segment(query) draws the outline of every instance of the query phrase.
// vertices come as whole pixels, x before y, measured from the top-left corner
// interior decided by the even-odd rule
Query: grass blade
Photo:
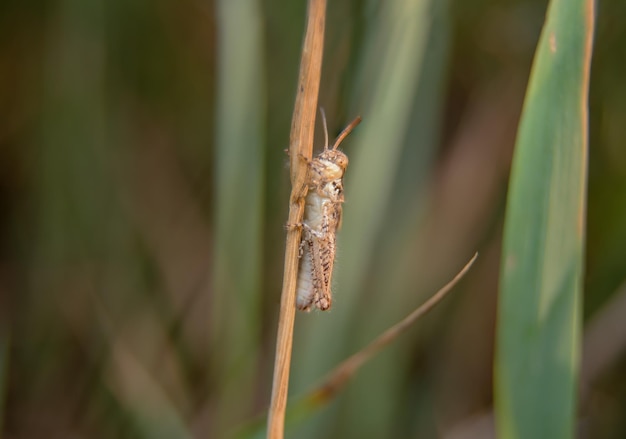
[[[517,139],[507,206],[500,286],[499,321],[495,367],[495,404],[498,438],[566,438],[574,436],[574,421],[581,337],[581,287],[583,264],[587,166],[588,106],[587,102],[594,16],[593,0],[551,1],[537,50]]]
[[[302,221],[304,210],[304,196],[306,192],[307,167],[301,156],[311,159],[314,133],[314,129],[321,75],[326,17],[326,0],[312,0],[308,2],[307,21],[300,65],[300,70],[290,136],[290,156],[291,192],[288,224],[296,224]],[[286,409],[293,340],[293,330],[295,318],[295,296],[298,266],[298,250],[301,232],[295,229],[288,234],[285,251],[285,261],[279,318],[276,341],[276,350],[270,407],[268,415],[267,437],[271,439],[282,439],[284,435],[284,424]]]
[[[254,0],[235,2],[224,0],[217,3],[219,22],[219,46],[217,110],[216,175],[217,180],[215,241],[214,289],[212,323],[217,375],[220,379],[220,405],[218,418],[223,425],[228,425],[246,409],[246,402],[251,400],[250,393],[255,371],[255,353],[257,345],[260,297],[263,200],[265,177],[263,131],[265,101],[264,97],[262,12],[259,3]]]

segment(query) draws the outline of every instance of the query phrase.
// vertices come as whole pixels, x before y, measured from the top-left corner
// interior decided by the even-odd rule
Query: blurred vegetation
[[[288,194],[287,147],[306,6],[303,0],[232,1],[6,0],[0,3],[0,432],[4,438],[160,438],[221,437],[265,409],[269,400],[283,258]],[[347,173],[343,229],[340,233],[333,311],[297,315],[290,393],[303,394],[330,369],[408,313],[442,285],[478,250],[482,257],[460,287],[409,334],[364,367],[342,395],[328,407],[288,429],[288,436],[301,438],[486,437],[492,430],[492,371],[497,290],[506,191],[515,136],[531,62],[545,14],[546,1],[351,1],[329,2],[324,69],[320,100],[335,134],[358,113],[365,120],[343,146],[352,161]],[[626,97],[625,2],[600,2],[591,79],[589,185],[584,314],[594,334],[585,334],[580,429],[591,438],[626,437],[626,354],[626,323],[604,324],[603,316],[624,314],[626,266]]]

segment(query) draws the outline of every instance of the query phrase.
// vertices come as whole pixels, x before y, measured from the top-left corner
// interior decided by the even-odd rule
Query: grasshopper
[[[336,248],[336,233],[341,224],[342,205],[344,201],[343,186],[343,176],[348,165],[348,156],[337,148],[343,140],[361,121],[359,116],[343,130],[329,149],[328,134],[325,113],[321,110],[325,133],[325,149],[316,157],[308,163],[308,175],[307,179],[308,193],[305,200],[305,208],[303,222],[294,226],[302,228],[302,237],[299,250],[300,262],[298,274],[296,304],[298,309],[309,312],[313,305],[323,311],[330,309],[332,300],[331,284]]]

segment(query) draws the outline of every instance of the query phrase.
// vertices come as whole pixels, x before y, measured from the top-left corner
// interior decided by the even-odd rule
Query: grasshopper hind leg
[[[328,293],[320,293],[322,294],[317,293],[315,299],[315,306],[322,311],[326,311],[326,310],[330,309],[332,302],[331,295]]]

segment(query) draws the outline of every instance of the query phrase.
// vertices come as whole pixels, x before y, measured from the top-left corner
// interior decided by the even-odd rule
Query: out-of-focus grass
[[[217,108],[216,175],[217,183],[213,294],[210,320],[212,331],[212,362],[215,367],[218,399],[217,422],[227,426],[242,418],[241,413],[253,406],[242,405],[242,397],[253,388],[258,363],[262,264],[261,253],[263,223],[263,203],[265,191],[264,117],[265,111],[264,39],[260,5],[256,0],[238,1],[223,0],[218,2],[218,45]],[[219,427],[218,436],[224,434]]]
[[[496,375],[496,409],[499,438],[574,438],[581,341],[583,257],[585,236],[588,141],[588,96],[593,30],[595,17],[593,1],[566,2],[557,0],[551,2],[538,46],[528,87],[517,139],[507,205],[503,247],[497,336]]]
[[[5,408],[5,403],[7,395],[8,367],[9,363],[9,359],[8,355],[9,351],[9,342],[10,340],[8,334],[2,333],[0,340],[0,431],[3,431]]]
[[[177,436],[212,437],[265,409],[269,401],[272,359],[283,261],[288,189],[287,146],[306,3],[281,0],[262,2],[64,2],[0,1],[0,254],[0,312],[12,339],[8,347],[3,432],[6,437],[153,437],[159,430]],[[333,309],[328,313],[297,314],[292,395],[301,395],[334,366],[416,306],[477,249],[482,256],[462,286],[399,343],[365,366],[335,403],[293,427],[297,437],[443,437],[467,430],[474,416],[491,412],[495,309],[506,186],[518,115],[546,5],[538,0],[464,2],[360,1],[329,3],[321,100],[334,133],[359,113],[365,120],[343,146],[352,160],[346,176],[345,222],[340,234]],[[626,138],[623,60],[615,55],[626,42],[623,2],[601,2],[591,88],[589,225],[585,295],[589,317],[604,304],[624,278],[626,157],[621,139]],[[620,410],[626,400],[624,365],[616,363],[593,381],[582,410],[592,431],[624,436]]]

